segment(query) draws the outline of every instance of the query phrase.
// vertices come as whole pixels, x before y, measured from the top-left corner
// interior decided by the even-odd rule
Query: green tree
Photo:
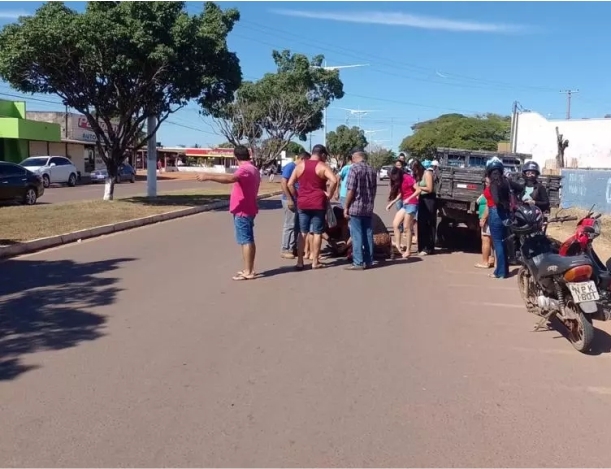
[[[129,147],[140,147],[168,116],[194,99],[205,109],[232,100],[234,91],[241,85],[241,70],[237,56],[228,50],[226,39],[239,17],[238,11],[233,9],[224,11],[209,1],[200,14],[192,15],[187,12],[185,2],[109,2],[89,2],[83,13],[68,8],[63,2],[49,2],[40,7],[33,16],[19,18],[18,22],[4,27],[0,33],[0,77],[20,92],[54,94],[60,97],[65,105],[77,110],[85,116],[97,138],[96,146],[110,173],[103,199],[113,199],[114,177]],[[150,115],[158,119],[156,128],[148,129],[144,138],[140,136]],[[114,128],[110,120],[117,122]]]
[[[410,153],[414,156],[421,158],[430,158],[435,156],[435,147],[446,147],[470,150],[483,150],[496,151],[498,143],[509,139],[510,125],[510,117],[493,114],[488,114],[471,117],[458,114],[446,114],[434,119],[418,123],[412,126],[413,134],[403,139],[399,149]]]
[[[352,149],[358,148],[365,149],[368,144],[364,131],[355,126],[350,128],[345,125],[339,125],[336,130],[327,133],[327,144],[328,150],[332,156],[338,162],[338,167],[342,167],[346,162]]]
[[[219,148],[234,148],[234,145],[232,143],[228,142],[224,142],[216,146]]]
[[[305,148],[300,144],[294,141],[290,141],[286,148],[286,149],[287,156],[295,156],[305,151]]]
[[[322,67],[324,56],[316,56],[310,60],[304,55],[285,50],[281,52],[273,51],[273,58],[277,68],[276,73],[268,73],[256,82],[245,82],[236,93],[236,98],[231,104],[214,108],[210,110],[219,131],[227,140],[235,145],[246,144],[250,146],[256,165],[261,167],[276,159],[295,137],[305,142],[308,134],[321,128],[323,124],[323,111],[332,101],[344,97],[343,86],[337,70],[327,70]],[[266,146],[262,145],[262,141],[267,141]]]
[[[391,150],[382,147],[378,145],[370,145],[367,152],[368,154],[368,163],[378,172],[382,166],[391,165],[395,161],[396,157],[395,153]]]

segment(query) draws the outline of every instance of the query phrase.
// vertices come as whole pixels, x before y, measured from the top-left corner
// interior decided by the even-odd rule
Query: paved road
[[[278,255],[280,211],[264,209],[257,221],[259,268],[267,277],[240,284],[229,279],[240,267],[227,213],[210,213],[77,244],[1,264],[0,355],[5,357],[0,369],[0,459],[2,466],[280,467],[425,466],[594,467],[611,465],[608,428],[611,417],[611,336],[601,331],[596,355],[579,355],[557,332],[530,332],[535,320],[524,311],[513,280],[497,281],[472,268],[476,256],[462,253],[437,255],[409,264],[399,263],[363,272],[347,272],[335,267],[319,271],[294,272]]]
[[[40,203],[54,203],[76,201],[101,199],[104,191],[104,184],[85,184],[74,187],[58,186],[54,186],[45,190],[44,196],[40,199]],[[201,189],[203,184],[196,181],[172,180],[157,180],[157,192],[166,191],[174,191],[196,189]],[[124,182],[115,186],[115,197],[119,197],[145,195],[147,190],[146,181],[137,181],[133,184],[128,182]]]

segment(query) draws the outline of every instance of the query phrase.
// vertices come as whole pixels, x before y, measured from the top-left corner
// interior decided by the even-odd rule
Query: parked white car
[[[61,156],[32,156],[23,161],[19,164],[35,174],[39,175],[42,179],[44,187],[47,188],[52,184],[66,184],[72,188],[77,184],[78,170],[68,158]]]
[[[379,179],[380,181],[387,180],[390,178],[390,172],[392,168],[392,166],[383,166],[379,171],[379,175],[378,173]]]

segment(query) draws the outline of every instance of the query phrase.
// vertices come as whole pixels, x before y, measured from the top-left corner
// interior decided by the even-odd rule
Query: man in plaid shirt
[[[347,192],[344,210],[345,217],[349,219],[349,227],[353,245],[353,264],[346,267],[346,270],[363,270],[372,266],[373,262],[373,237],[372,218],[377,188],[377,175],[375,170],[366,163],[367,155],[363,150],[355,150],[352,155],[352,164],[346,184]]]

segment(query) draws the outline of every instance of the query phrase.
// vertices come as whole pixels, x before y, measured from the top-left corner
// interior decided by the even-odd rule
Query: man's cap
[[[431,165],[435,167],[439,166],[439,162],[437,160],[433,160],[431,164],[433,164]]]

